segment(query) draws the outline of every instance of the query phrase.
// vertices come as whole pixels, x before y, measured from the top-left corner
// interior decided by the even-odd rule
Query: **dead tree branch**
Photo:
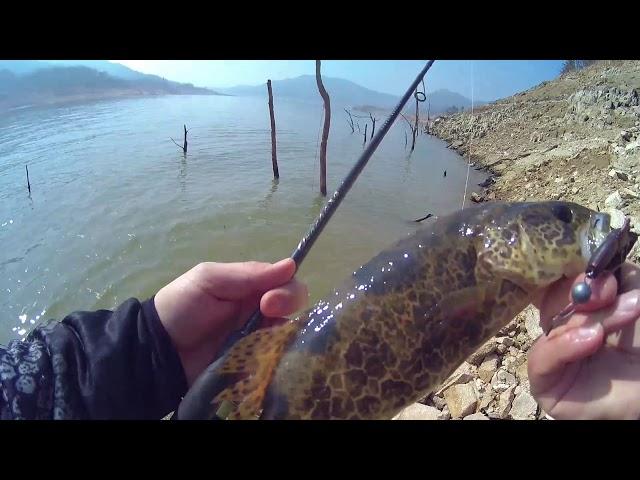
[[[268,103],[270,115],[271,134],[272,150],[272,166],[275,180],[279,178],[279,171],[277,162],[276,145],[276,129],[275,120],[273,99],[272,88],[271,80],[269,78],[267,82],[268,96]]]
[[[330,126],[330,119],[331,115],[330,100],[329,96],[323,84],[321,76],[321,61],[316,59],[316,80],[319,92],[324,102],[324,121],[321,144],[320,147],[320,185],[321,193],[324,197],[327,193],[326,188],[326,160],[327,144]]]
[[[349,119],[348,121],[351,128],[353,134],[355,131],[353,118],[351,112],[349,112],[345,107],[345,111],[349,117]]]

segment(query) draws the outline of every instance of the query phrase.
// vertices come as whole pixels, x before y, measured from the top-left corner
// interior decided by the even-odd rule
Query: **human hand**
[[[181,360],[189,386],[212,361],[230,333],[243,326],[258,305],[265,318],[265,326],[279,321],[304,307],[308,298],[308,291],[303,283],[293,278],[296,266],[293,260],[288,258],[274,264],[255,262],[233,263],[201,263],[161,289],[155,296],[155,306],[161,322],[171,338]]]
[[[579,306],[578,310],[562,325],[551,331],[548,337],[543,335],[535,343],[528,354],[528,373],[532,394],[547,413],[555,419],[640,419],[640,321],[640,267],[626,262],[622,268],[622,293],[617,296],[617,281],[612,274],[603,275],[592,283],[592,296],[589,302]],[[540,319],[543,330],[549,326],[554,315],[561,311],[570,300],[570,293],[573,285],[583,280],[584,274],[574,279],[565,279],[555,283],[535,304],[540,310]]]

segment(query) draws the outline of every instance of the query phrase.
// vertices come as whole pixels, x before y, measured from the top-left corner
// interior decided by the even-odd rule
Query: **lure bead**
[[[589,285],[584,282],[575,285],[572,290],[572,298],[574,303],[578,304],[582,304],[588,302],[591,296],[592,291]]]

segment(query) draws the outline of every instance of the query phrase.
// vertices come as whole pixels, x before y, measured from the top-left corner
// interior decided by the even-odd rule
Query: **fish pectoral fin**
[[[487,302],[493,298],[498,290],[498,285],[490,282],[480,286],[467,287],[450,293],[439,303],[439,308],[442,314],[448,319],[461,319],[468,318],[477,314],[485,310]]]
[[[237,375],[239,380],[222,390],[214,399],[212,403],[219,405],[223,411],[226,419],[256,419],[260,417],[265,393],[286,346],[298,329],[298,325],[291,321],[286,323],[258,330],[238,341],[231,349],[226,360],[220,367],[219,374]]]

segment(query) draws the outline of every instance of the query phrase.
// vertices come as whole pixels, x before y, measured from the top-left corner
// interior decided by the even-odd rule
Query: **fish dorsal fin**
[[[220,367],[219,374],[226,375],[237,380],[231,383],[214,398],[213,403],[224,407],[226,419],[259,419],[262,409],[262,405],[266,390],[271,381],[274,372],[283,354],[285,348],[298,329],[297,323],[293,321],[287,321],[286,323],[265,328],[256,331],[238,341],[230,350],[227,359]]]

